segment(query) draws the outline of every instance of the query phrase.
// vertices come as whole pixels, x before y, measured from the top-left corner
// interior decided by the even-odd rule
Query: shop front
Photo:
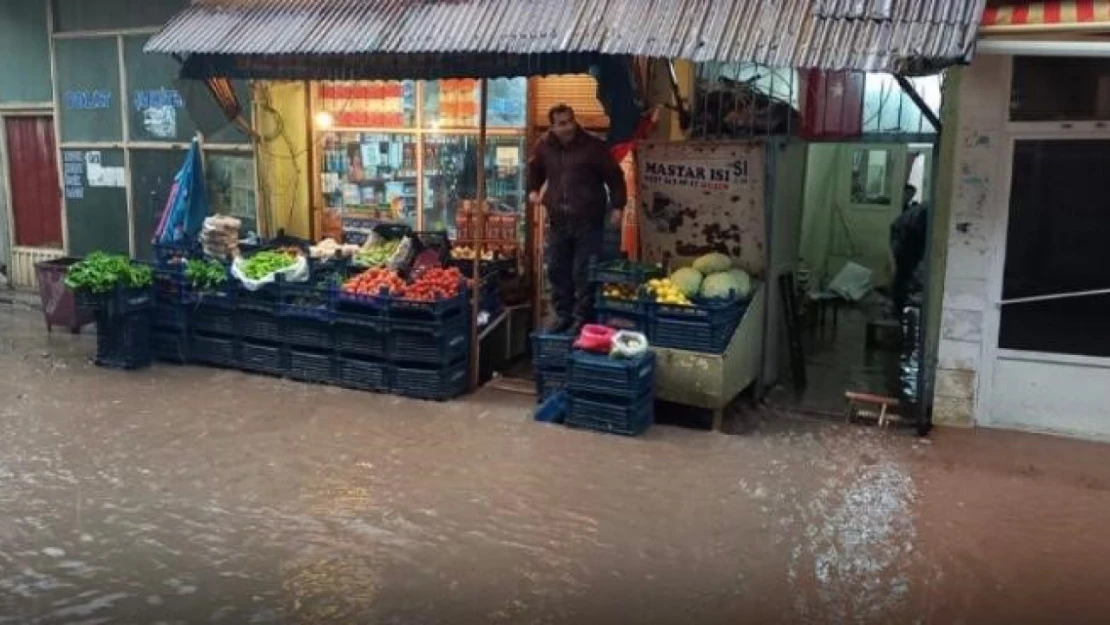
[[[962,12],[958,29],[926,60],[896,45],[883,60],[845,48],[820,59],[772,52],[757,41],[771,30],[750,38],[751,49],[693,45],[700,39],[741,40],[738,27],[703,21],[714,32],[693,35],[689,42],[672,41],[673,23],[633,2],[612,2],[601,21],[587,19],[574,4],[544,10],[535,2],[506,8],[497,3],[426,3],[417,13],[386,16],[307,1],[276,9],[236,3],[196,3],[174,19],[145,46],[148,53],[181,55],[183,79],[251,80],[257,121],[261,188],[270,215],[299,226],[292,232],[318,243],[325,238],[354,242],[380,233],[381,225],[401,226],[424,246],[433,234],[444,234],[458,260],[471,260],[470,338],[472,387],[477,380],[483,308],[476,293],[484,279],[483,261],[511,260],[532,288],[525,305],[542,301],[542,213],[525,202],[524,168],[529,147],[546,120],[546,105],[578,97],[593,105],[576,108],[589,130],[607,130],[588,120],[606,118],[597,100],[598,87],[559,92],[560,81],[582,76],[606,59],[685,58],[697,62],[752,63],[760,67],[850,67],[865,71],[919,71],[966,59],[975,21]],[[727,316],[718,321],[696,303],[686,316],[659,323],[661,307],[685,305],[674,282],[638,280],[637,296],[617,306],[642,319],[650,338],[670,334],[661,347],[660,395],[719,411],[768,371],[768,352],[781,359],[781,275],[795,271],[798,258],[778,245],[779,206],[787,206],[805,155],[786,130],[768,124],[757,137],[729,138],[710,145],[644,144],[637,153],[636,216],[644,244],[623,247],[630,256],[642,255],[647,264],[596,268],[646,276],[661,264],[669,271],[696,260],[704,277],[735,272],[713,283],[753,278],[754,288],[685,289],[695,298],[716,290],[727,301],[743,290],[747,299],[719,307]],[[806,9],[787,14],[752,8],[764,26],[780,20],[798,37],[860,27],[876,18],[898,29],[911,23],[896,15],[862,16]],[[652,95],[642,108],[662,105],[679,138],[688,130],[692,81],[662,72],[658,82],[679,89],[680,96],[647,80],[639,95]],[[732,123],[761,113],[761,99],[717,101],[719,117]],[[643,29],[662,35],[622,42],[623,24],[636,14]],[[667,373],[709,367],[713,383]],[[686,339],[705,336],[704,357],[683,355],[700,349]],[[534,23],[560,23],[555,31],[530,33]],[[386,361],[400,357],[386,330]],[[329,324],[336,327],[342,306],[331,301]],[[596,273],[600,300],[613,285]],[[267,35],[243,38],[244,29],[266,29]],[[612,127],[628,127],[625,117],[611,119]],[[600,96],[613,112],[613,91]],[[484,32],[467,32],[476,23],[490,24]],[[346,34],[356,32],[363,43],[352,45]],[[362,281],[381,287],[378,274]],[[934,21],[912,23],[928,31]]]
[[[1106,407],[1110,382],[1110,353],[1103,324],[1110,307],[1110,280],[1106,271],[1108,228],[1097,174],[1110,160],[1106,84],[1110,77],[1110,50],[1102,40],[1110,14],[1101,3],[1055,2],[992,6],[984,22],[981,54],[959,77],[951,148],[955,155],[949,172],[951,209],[935,415],[938,422],[1048,432],[1094,439],[1110,438]]]

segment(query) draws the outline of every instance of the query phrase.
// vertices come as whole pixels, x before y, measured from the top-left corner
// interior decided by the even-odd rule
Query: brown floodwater
[[[91,338],[47,333],[34,314],[0,309],[0,624],[214,623],[660,623],[1081,623],[1105,621],[1110,613],[1110,464],[1105,446],[1022,434],[941,430],[925,442],[904,432],[845,426],[768,413],[752,433],[734,437],[660,425],[634,441],[530,422],[530,398],[487,391],[454,403],[425,403],[212,369],[164,366],[126,374],[90,366]]]

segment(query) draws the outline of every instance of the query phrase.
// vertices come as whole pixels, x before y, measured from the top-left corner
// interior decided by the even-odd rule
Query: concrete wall
[[[952,90],[958,114],[949,120],[942,148],[942,182],[938,187],[938,212],[934,243],[947,238],[942,307],[940,317],[933,418],[934,423],[967,426],[976,422],[976,404],[985,347],[984,324],[988,305],[992,298],[990,290],[992,268],[997,252],[994,242],[1005,214],[1008,193],[1000,182],[1005,174],[1009,89],[1010,57],[981,55],[963,71]]]

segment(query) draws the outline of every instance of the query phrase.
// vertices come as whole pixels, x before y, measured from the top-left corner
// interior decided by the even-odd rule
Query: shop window
[[[479,100],[479,81],[475,79],[449,79],[437,81],[431,81],[423,83],[423,127],[435,129],[476,128],[479,124],[478,108]]]
[[[168,55],[143,53],[143,48],[148,38],[144,36],[124,38],[124,52],[128,91],[125,103],[129,118],[128,130],[132,141],[155,142],[188,142],[196,135],[197,127],[176,84],[179,71],[179,64]],[[205,137],[207,143],[248,143],[248,137],[232,124],[228,123],[224,129]],[[250,94],[246,84],[242,82],[232,82],[243,108],[243,118],[250,122]],[[203,83],[197,81],[196,86],[204,90]],[[227,119],[221,116],[220,121]]]
[[[1026,122],[1100,120],[1110,119],[1110,60],[1099,58],[1015,57],[1013,61],[1013,72],[1010,108],[1011,121]]]
[[[42,3],[23,0],[0,0],[0,59],[5,59],[0,64],[0,102],[49,102],[52,98],[49,52],[50,37],[48,32],[46,7]]]
[[[477,196],[477,136],[444,136],[426,136],[424,160],[424,184],[425,228],[432,230],[447,230],[454,238],[467,234],[465,226],[460,229],[460,215],[473,206]],[[524,156],[524,138],[517,136],[492,136],[487,138],[487,148],[485,157],[486,193],[488,205],[498,215],[519,215],[524,202],[524,184],[522,163]],[[504,232],[487,238],[508,239],[517,237],[518,233]]]
[[[126,254],[130,249],[126,190],[124,186],[124,150],[79,150],[62,146],[61,153],[67,183],[65,191],[66,219],[68,230],[68,252],[81,257],[97,250]]]
[[[256,183],[255,164],[253,157],[245,154],[233,154],[215,153],[210,151],[206,153],[205,164],[206,189],[208,194],[210,213],[234,216],[242,221],[240,232],[244,235],[249,232],[258,232],[257,219]]]
[[[108,30],[130,28],[154,28],[161,27],[177,13],[189,4],[188,0],[95,0],[51,0],[53,4],[54,19],[56,31],[61,32]],[[40,4],[36,2],[23,1],[29,4]]]
[[[62,142],[120,141],[122,137],[119,88],[120,82],[117,40],[113,37],[90,39],[62,39],[55,41],[59,108]]]
[[[890,205],[892,200],[891,177],[891,154],[889,150],[881,149],[857,149],[852,151],[851,190],[851,200],[853,204],[881,205],[886,206]]]
[[[413,134],[396,134],[341,132],[331,132],[324,135],[320,141],[321,187],[325,207],[345,213],[354,213],[365,218],[414,224],[417,200],[417,136]]]
[[[1018,141],[1015,147],[1002,295],[1003,301],[1032,297],[1065,295],[1110,288],[1110,218],[1107,214],[1105,184],[1095,172],[1110,170],[1110,141],[1044,141]],[[1008,349],[1090,356],[1110,357],[1110,336],[1105,327],[1110,315],[1110,295],[1067,296],[1043,301],[1002,304],[999,346]]]
[[[934,133],[937,131],[924,116],[919,108],[891,75],[878,73],[869,73],[865,75],[862,131],[866,133]],[[942,103],[942,77],[938,75],[908,78],[908,80],[933,113],[939,117]]]

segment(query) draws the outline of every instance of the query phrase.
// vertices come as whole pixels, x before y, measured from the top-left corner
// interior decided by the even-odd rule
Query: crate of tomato
[[[432,320],[441,320],[464,312],[467,304],[468,283],[460,271],[456,268],[431,267],[414,270],[409,283],[390,300],[389,311],[390,319],[421,318]]]

